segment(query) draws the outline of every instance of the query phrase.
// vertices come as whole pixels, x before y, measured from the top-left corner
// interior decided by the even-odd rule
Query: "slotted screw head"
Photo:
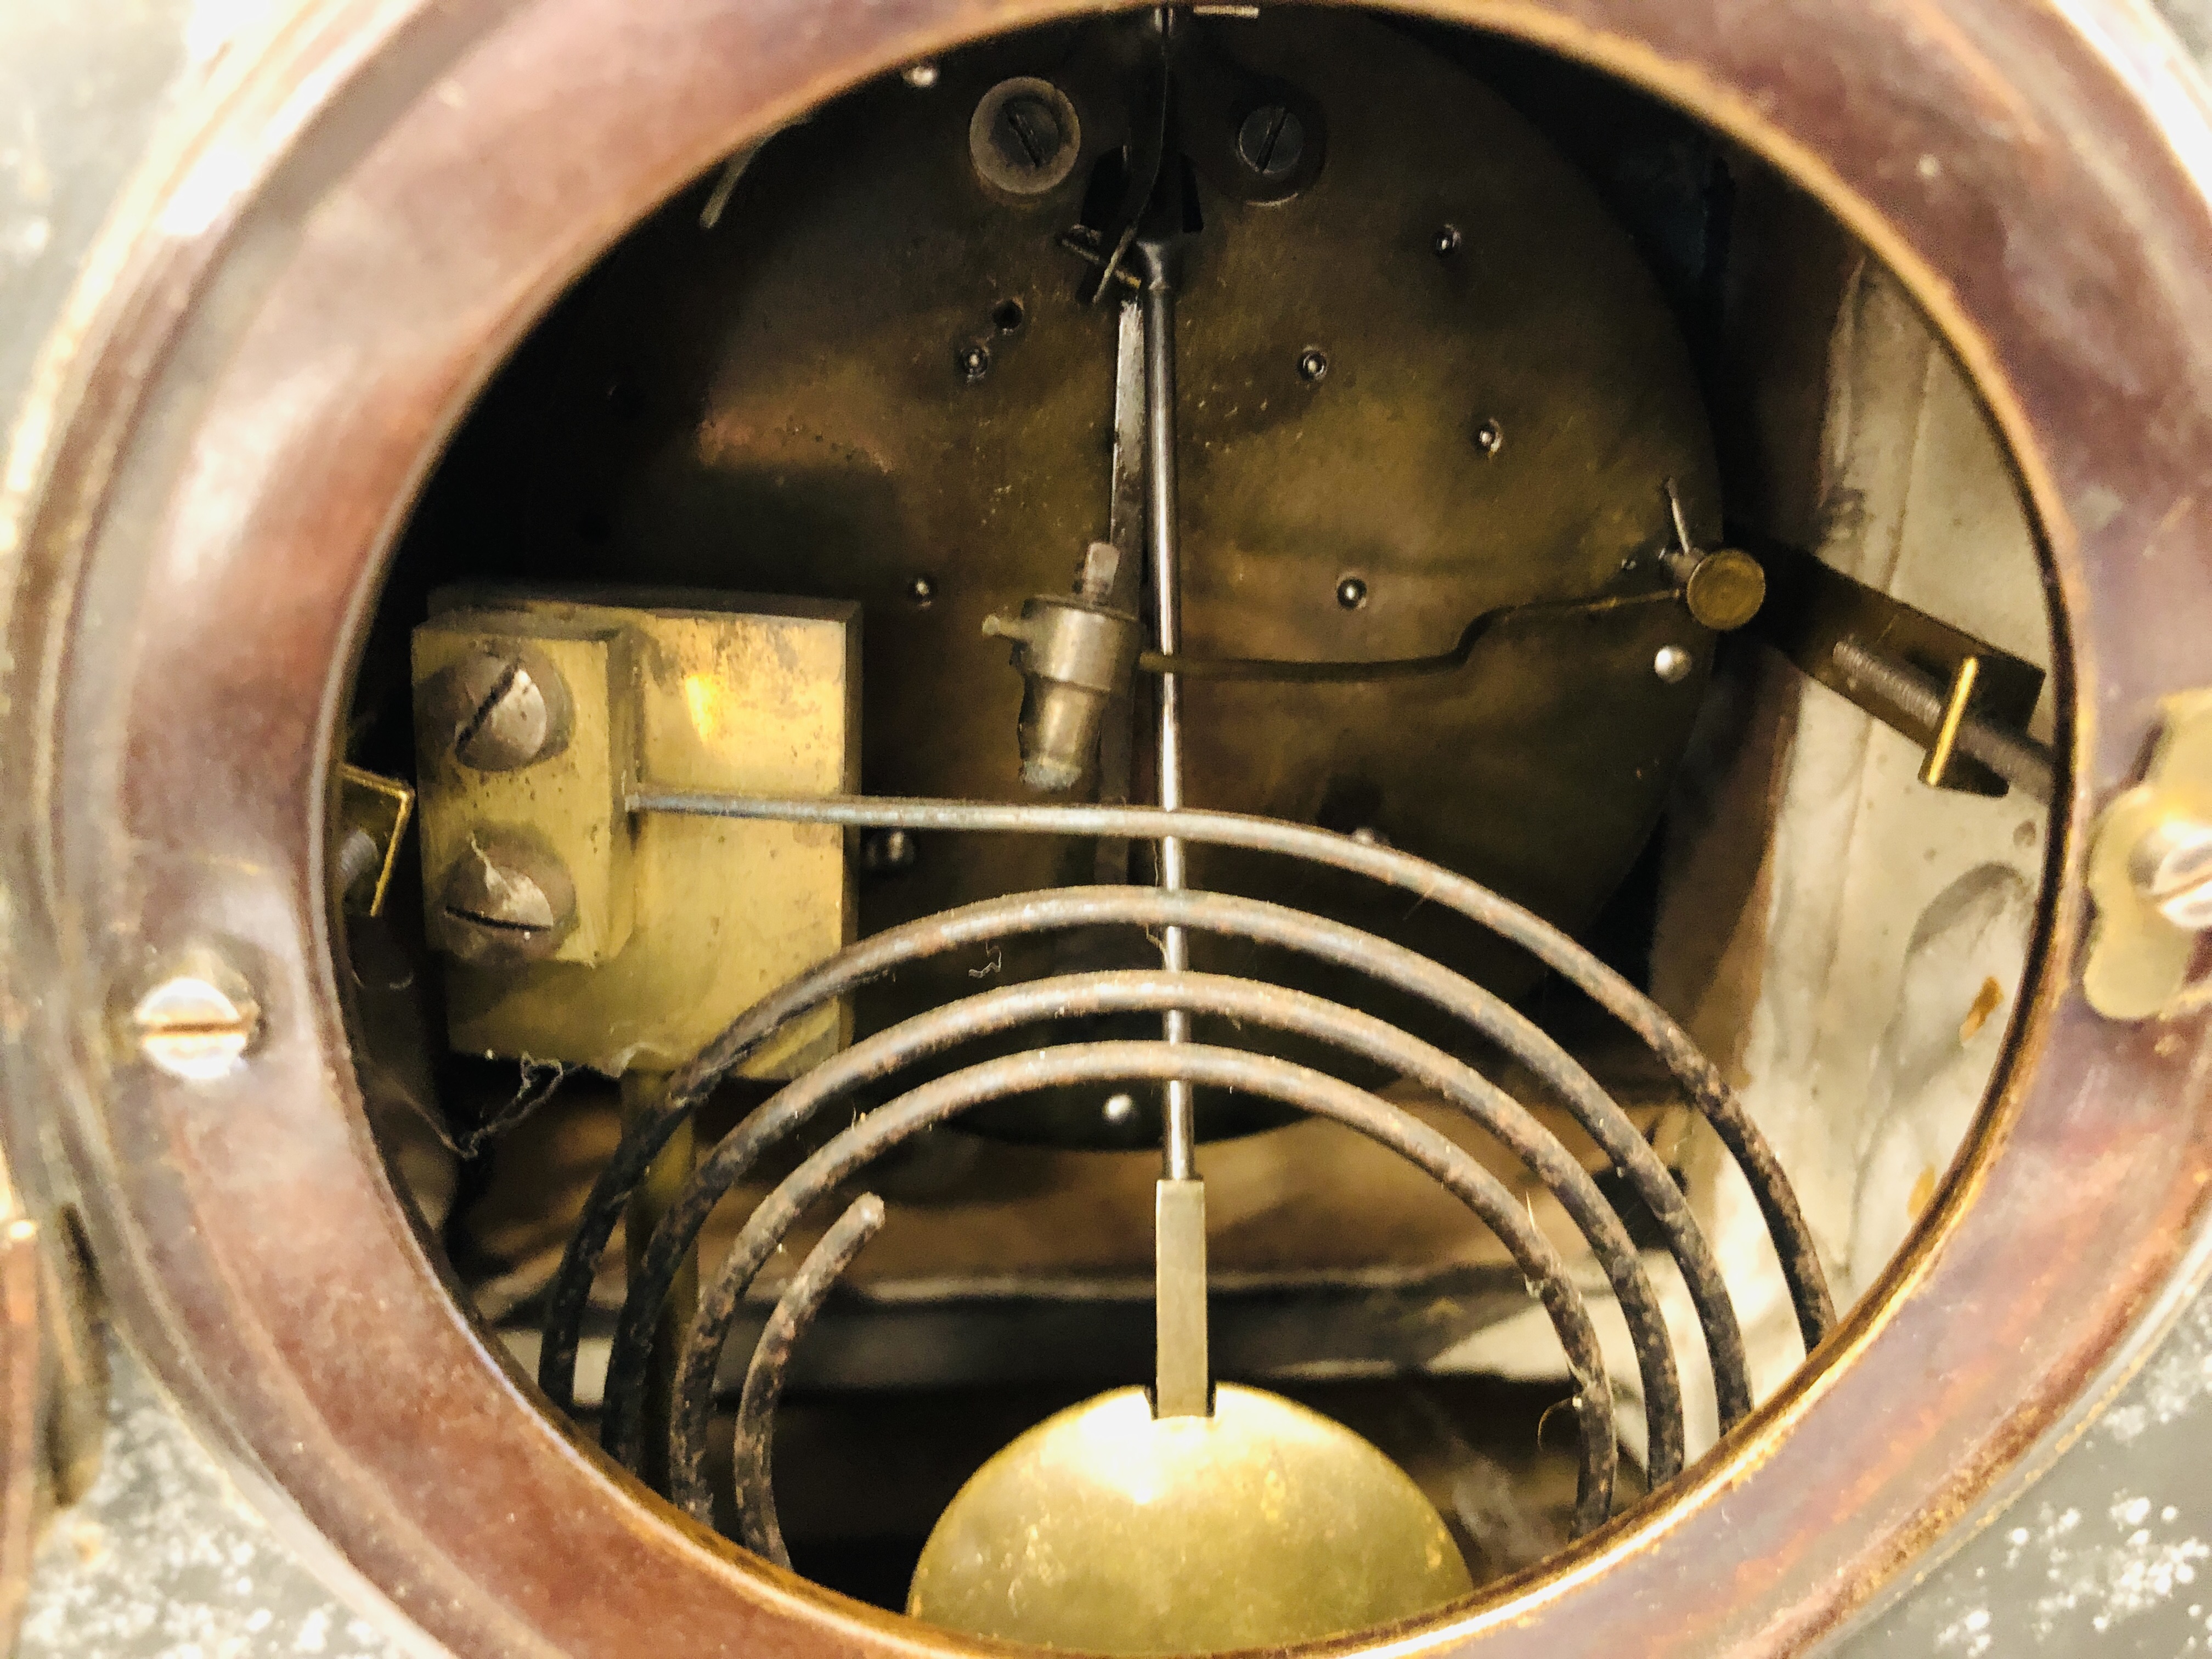
[[[192,1082],[215,1081],[238,1068],[258,1035],[261,1016],[258,1002],[239,976],[211,963],[197,963],[161,980],[142,995],[131,1011],[131,1027],[140,1054],[150,1064],[173,1077]]]
[[[575,921],[576,899],[573,881],[558,859],[543,848],[512,836],[495,834],[473,839],[447,873],[441,894],[441,945],[459,960],[481,966],[541,960],[556,950]]]
[[[437,678],[429,700],[431,714],[460,763],[482,772],[511,770],[556,754],[568,739],[568,697],[558,675],[547,665],[521,653],[475,651],[453,664]]]
[[[2130,872],[2140,893],[2172,925],[2193,933],[2212,927],[2212,824],[2192,817],[2171,817],[2145,836],[2130,859]]]
[[[1279,181],[1295,172],[1304,150],[1304,126],[1297,114],[1282,105],[1270,105],[1254,110],[1241,125],[1237,138],[1238,158],[1255,173],[1270,181]]]
[[[1050,191],[1065,182],[1075,168],[1082,144],[1080,121],[1073,105],[1061,90],[1046,80],[1024,76],[1000,82],[983,95],[970,120],[970,157],[977,175],[988,185],[1013,197],[1033,197]]]
[[[1049,167],[1062,145],[1056,114],[1050,102],[1034,94],[1024,94],[1008,98],[999,106],[994,132],[1003,162],[1010,167],[1034,172]]]

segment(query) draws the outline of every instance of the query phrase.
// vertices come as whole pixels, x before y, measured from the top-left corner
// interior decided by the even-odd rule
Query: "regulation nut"
[[[1729,632],[1745,626],[1755,617],[1765,600],[1766,581],[1764,569],[1752,555],[1737,549],[1717,549],[1695,556],[1687,570],[1684,583],[1684,599],[1692,617],[1702,626],[1715,632]]]
[[[900,827],[870,831],[862,840],[861,860],[863,870],[871,874],[893,873],[912,869],[918,860],[918,852],[912,832]]]
[[[1142,628],[1135,617],[1079,594],[1073,598],[1039,596],[1026,599],[1016,615],[992,615],[983,621],[983,633],[1012,641],[1012,665],[1024,676],[1025,690],[1017,726],[1024,782],[1030,788],[1056,793],[1075,787],[1096,757],[1108,703],[1129,690],[1142,644]],[[1102,592],[1111,586],[1110,562],[1104,584],[1090,580],[1085,587]]]

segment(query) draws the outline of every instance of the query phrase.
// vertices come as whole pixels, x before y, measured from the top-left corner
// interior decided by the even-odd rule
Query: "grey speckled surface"
[[[1839,1659],[2085,1654],[2145,1659],[2212,1652],[2212,1297],[2198,1300],[2118,1399],[2042,1480],[1886,1612],[1828,1644]],[[118,1355],[116,1399],[106,1464],[94,1491],[47,1536],[20,1646],[21,1659],[369,1659],[394,1650],[283,1553],[127,1356]],[[177,81],[264,0],[0,0],[0,401],[11,410],[84,249]],[[2198,60],[2212,65],[2212,0],[2161,0],[2161,7]]]
[[[382,1659],[396,1651],[378,1631],[336,1602],[319,1580],[283,1552],[127,1352],[116,1352],[113,1408],[101,1473],[86,1499],[58,1520],[43,1543],[15,1659],[264,1659],[264,1656],[323,1656],[325,1659]]]
[[[2095,1654],[2101,1659],[2161,1659],[2212,1652],[2212,1295],[2199,1297],[2141,1370],[2051,1471],[1895,1605],[1830,1648],[1836,1659],[1893,1659],[1892,1656],[1957,1655],[1961,1659]]]

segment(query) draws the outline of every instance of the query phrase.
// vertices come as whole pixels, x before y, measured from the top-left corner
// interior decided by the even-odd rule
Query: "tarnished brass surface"
[[[588,1065],[611,1073],[681,1065],[761,994],[849,942],[854,923],[842,833],[803,826],[713,824],[658,817],[633,822],[622,799],[637,781],[686,778],[703,787],[787,787],[800,793],[832,793],[852,784],[854,765],[858,623],[853,605],[738,595],[640,596],[635,603],[478,594],[416,630],[415,662],[425,890],[434,941],[455,863],[496,858],[495,836],[556,861],[575,887],[575,921],[547,961],[447,962],[448,1038],[459,1050]],[[568,738],[555,753],[511,770],[480,771],[459,761],[434,696],[421,695],[470,653],[522,651],[562,678],[569,710]],[[849,1037],[850,1012],[840,1005],[794,1022],[745,1067],[750,1076],[792,1076]]]
[[[380,914],[399,856],[401,845],[413,811],[415,792],[404,783],[350,764],[339,768],[338,817],[341,842],[356,831],[365,836],[372,855],[363,860],[365,866],[339,896],[348,906],[372,917]]]
[[[1204,1416],[1208,1413],[1211,1381],[1207,1297],[1206,1187],[1200,1179],[1163,1179],[1156,1183],[1154,1211],[1155,1284],[1155,1353],[1153,1404],[1160,1416]]]
[[[963,1487],[930,1534],[914,1577],[908,1611],[927,1622],[981,1635],[1051,1647],[1115,1654],[1180,1654],[1285,1645],[1395,1621],[1437,1608],[1470,1592],[1468,1570],[1437,1511],[1411,1478],[1362,1437],[1311,1411],[1258,1389],[1221,1384],[1212,1416],[1154,1417],[1142,1389],[1118,1389],[1054,1417],[1010,1443]]]
[[[1766,585],[1764,569],[1752,556],[1740,549],[1717,549],[1698,557],[1687,574],[1683,595],[1691,613],[1700,624],[1717,632],[1730,631],[1752,622],[1765,599]]]
[[[1060,246],[1100,158],[1124,142],[1137,20],[1105,20],[946,57],[926,91],[891,76],[818,110],[759,150],[710,231],[693,191],[643,225],[548,318],[459,435],[399,557],[444,557],[455,544],[526,579],[604,572],[860,601],[866,611],[861,787],[871,793],[1000,800],[1024,795],[1014,735],[1024,684],[981,623],[1034,594],[1060,592],[1086,545],[1108,532],[1118,307],[1080,302],[1090,268]],[[1288,7],[1252,21],[1196,19],[1202,45],[1324,106],[1327,161],[1292,200],[1258,204],[1201,184],[1176,336],[1186,652],[1200,657],[1379,661],[1451,652],[1470,619],[1505,607],[1666,590],[1671,477],[1693,532],[1718,537],[1718,490],[1701,401],[1674,322],[1637,252],[1579,173],[1498,98],[1406,33],[1373,17]],[[1674,601],[1597,614],[1532,613],[1498,625],[1452,674],[1393,685],[1189,684],[1183,694],[1189,803],[1376,830],[1575,927],[1592,915],[1649,836],[1699,700],[1711,639]],[[1091,847],[932,836],[910,867],[862,883],[863,933],[986,896],[1091,878]],[[1062,86],[1079,110],[1083,158],[1060,186],[1016,205],[979,185],[969,161],[969,116],[990,87],[1024,74]],[[1347,884],[1322,884],[1297,901],[1455,959],[1504,990],[1528,985],[1528,966]],[[1011,942],[994,957],[919,968],[860,997],[860,1026],[873,1030],[971,989],[970,972],[1027,979],[1067,965],[1054,945]],[[1096,1144],[1158,1142],[1153,1100],[1112,1127],[1095,1101],[1066,1103],[1068,1131]],[[1278,861],[1194,851],[1194,885],[1279,892]],[[1195,85],[1184,125],[1227,155],[1244,110]],[[1036,1103],[980,1119],[1002,1133],[1053,1138]],[[1667,644],[1692,652],[1698,672],[1669,686],[1650,666]],[[1195,966],[1249,972],[1249,953],[1209,945]],[[1255,1122],[1217,1101],[1200,1103],[1207,1133]],[[1133,941],[1105,945],[1112,966],[1146,959]],[[1335,598],[1347,575],[1366,584],[1356,611]],[[1310,349],[1328,362],[1318,382],[1298,372]],[[1433,246],[1444,224],[1462,233],[1448,258]]]
[[[2169,823],[2190,825],[2201,836],[2212,826],[2212,691],[2200,690],[2168,696],[2160,702],[2162,729],[2143,781],[2117,797],[2099,818],[2087,878],[2097,910],[2082,972],[2083,992],[2094,1008],[2108,1018],[2130,1020],[2179,1015],[2212,1005],[2212,980],[2190,981],[2203,935],[2168,918],[2137,875],[2138,855],[2147,842]]]
[[[1952,769],[1961,729],[1971,709],[1978,681],[1981,665],[1979,656],[1970,653],[1961,658],[1955,667],[1946,699],[1943,714],[1919,774],[1922,782],[1932,787],[1943,787]]]

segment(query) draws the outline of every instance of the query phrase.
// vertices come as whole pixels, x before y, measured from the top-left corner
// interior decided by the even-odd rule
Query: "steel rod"
[[[1163,1085],[1163,1178],[1157,1188],[1155,1218],[1155,1365],[1152,1406],[1159,1417],[1206,1417],[1212,1410],[1206,1297],[1205,1191],[1197,1176],[1194,1091],[1188,1079],[1170,1074]],[[1170,251],[1158,242],[1139,244],[1147,274],[1143,294],[1146,524],[1156,648],[1170,659],[1181,649],[1181,580],[1176,443],[1176,307]],[[1181,677],[1165,672],[1155,678],[1157,797],[1159,809],[1172,813],[1182,805],[1183,764]],[[1158,843],[1158,885],[1170,895],[1185,890],[1186,863],[1182,840],[1168,836]],[[1180,927],[1169,926],[1161,935],[1161,959],[1170,973],[1186,972],[1189,965],[1188,937]],[[1164,1013],[1163,1035],[1170,1047],[1191,1041],[1190,1014],[1178,1006]]]
[[[1175,293],[1158,250],[1146,247],[1149,268],[1143,297],[1144,318],[1146,520],[1156,647],[1163,656],[1173,657],[1181,651],[1180,562],[1176,449]],[[1156,678],[1158,803],[1161,811],[1174,811],[1182,807],[1181,679],[1176,673],[1162,673]],[[1167,1180],[1188,1180],[1195,1175],[1192,1091],[1187,1081],[1170,1078],[1165,1088],[1164,1169]],[[1158,841],[1159,884],[1168,891],[1182,891],[1187,879],[1183,842],[1169,835]],[[1188,942],[1180,928],[1170,927],[1162,934],[1162,955],[1164,966],[1179,972],[1188,967]],[[1164,1021],[1166,1040],[1172,1044],[1189,1040],[1188,1016],[1177,1010]]]

